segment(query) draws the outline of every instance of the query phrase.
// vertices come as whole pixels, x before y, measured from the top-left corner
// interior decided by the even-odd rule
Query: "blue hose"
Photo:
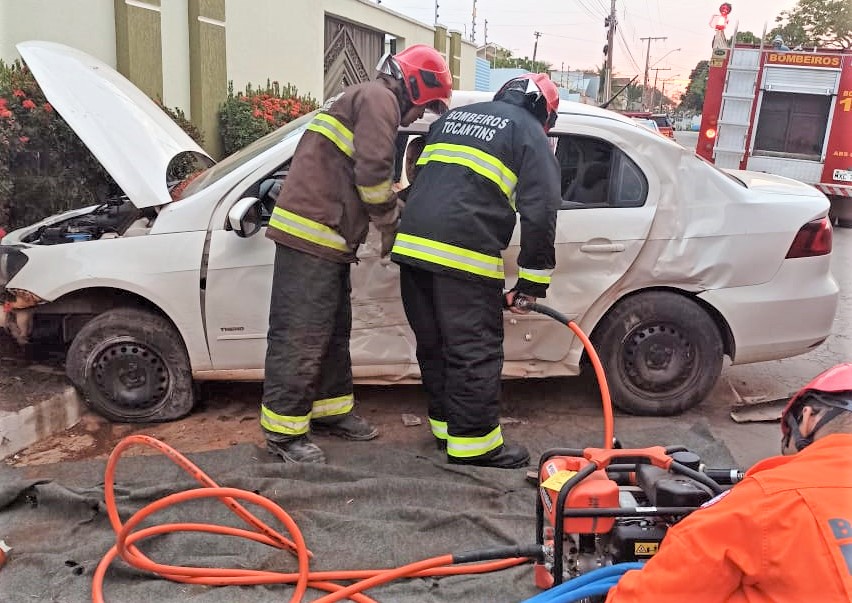
[[[523,603],[569,603],[584,598],[604,594],[612,587],[625,572],[636,569],[641,569],[644,564],[637,562],[628,562],[604,567],[594,570],[541,593],[524,601]]]

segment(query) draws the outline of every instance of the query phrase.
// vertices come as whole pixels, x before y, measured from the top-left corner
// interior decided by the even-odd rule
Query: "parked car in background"
[[[651,119],[657,124],[659,132],[664,136],[674,139],[674,128],[672,123],[667,114],[653,114],[650,119]]]
[[[0,324],[21,343],[47,337],[67,343],[66,372],[94,410],[117,421],[167,421],[186,415],[194,405],[194,380],[262,380],[274,247],[262,234],[297,145],[313,115],[300,118],[201,172],[174,196],[166,175],[172,162],[189,154],[211,165],[213,161],[146,96],[109,66],[79,51],[51,42],[26,42],[17,47],[51,103],[88,146],[124,192],[100,205],[58,214],[8,234],[0,245]],[[765,174],[719,170],[679,145],[614,112],[564,101],[551,135],[562,178],[562,198],[555,239],[557,268],[545,303],[571,318],[591,337],[604,364],[615,404],[630,413],[676,415],[703,400],[719,377],[725,355],[737,364],[791,357],[818,347],[830,334],[839,292],[829,270],[832,234],[826,197],[811,186]],[[392,384],[418,381],[415,343],[400,301],[397,265],[379,257],[379,238],[372,232],[352,269],[353,322],[351,348],[356,382]],[[587,361],[582,345],[569,329],[558,327],[546,316],[505,314],[505,378],[576,376]],[[518,230],[504,257],[508,283],[517,277]],[[491,95],[459,92],[453,98],[457,120],[464,121],[463,105]],[[409,127],[411,135],[427,132],[428,118]]]
[[[655,121],[651,119],[641,118],[635,118],[634,116],[633,121],[657,134],[660,134],[660,130]]]

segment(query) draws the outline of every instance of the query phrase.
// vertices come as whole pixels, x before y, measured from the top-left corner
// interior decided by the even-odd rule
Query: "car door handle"
[[[620,243],[588,243],[580,246],[580,251],[588,253],[608,253],[621,252],[625,251],[625,245]]]

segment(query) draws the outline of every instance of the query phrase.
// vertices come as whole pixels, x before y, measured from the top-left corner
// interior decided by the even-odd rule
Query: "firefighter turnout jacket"
[[[658,553],[640,570],[627,572],[609,593],[606,603],[774,603],[781,602],[848,603],[852,598],[852,434],[833,434],[820,438],[796,455],[773,457],[760,462],[748,471],[743,481],[690,515],[668,532]]]
[[[392,173],[395,155],[395,142],[401,117],[398,101],[392,87],[395,83],[380,77],[373,81],[352,86],[326,103],[309,124],[299,143],[287,177],[284,181],[267,229],[267,236],[278,243],[326,259],[343,263],[355,261],[358,247],[365,240],[371,219],[379,229],[394,228],[398,220],[397,198],[392,189]]]
[[[556,264],[554,246],[556,215],[560,203],[559,168],[542,126],[531,113],[512,97],[501,100],[474,104],[451,110],[433,123],[423,151],[417,163],[420,169],[408,197],[392,252],[393,261],[432,271],[447,273],[460,278],[504,282],[504,271],[501,253],[508,245],[516,224],[516,212],[520,215],[521,248],[518,260],[518,279],[514,289],[529,296],[544,297]]]

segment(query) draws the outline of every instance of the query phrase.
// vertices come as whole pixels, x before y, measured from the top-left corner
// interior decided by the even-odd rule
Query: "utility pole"
[[[484,44],[487,45],[488,43],[488,39],[487,37],[488,33],[487,28],[488,22],[486,18],[484,21]]]
[[[646,102],[648,87],[649,71],[650,49],[651,40],[666,40],[668,37],[648,37],[639,39],[643,41],[647,40],[648,42],[646,54],[646,59],[643,86],[643,109],[650,104]]]
[[[470,37],[472,43],[475,43],[476,37],[476,4],[477,0],[473,0],[472,20],[471,39]]]
[[[605,26],[608,26],[606,53],[606,70],[604,86],[604,92],[603,103],[611,98],[612,92],[612,70],[613,60],[614,38],[617,24],[616,15],[616,0],[611,0],[611,11],[609,16],[605,21]]]
[[[439,4],[438,0],[436,0],[435,3],[435,8],[434,25],[438,25],[439,15]]]
[[[658,72],[662,70],[669,70],[672,68],[654,68],[655,74],[653,89],[652,88],[650,101],[648,107],[652,110],[655,105],[654,98],[654,94],[656,93],[656,89],[658,76]],[[661,105],[662,103],[662,96],[661,98]]]
[[[663,107],[665,95],[664,96],[665,90],[665,85],[669,78],[667,78],[663,80],[662,79],[661,97],[660,95],[659,113],[663,113]]]
[[[531,66],[533,71],[537,73],[536,68],[536,60],[537,50],[538,38],[542,35],[539,31],[534,32],[535,39],[533,55],[532,60],[532,64]]]

